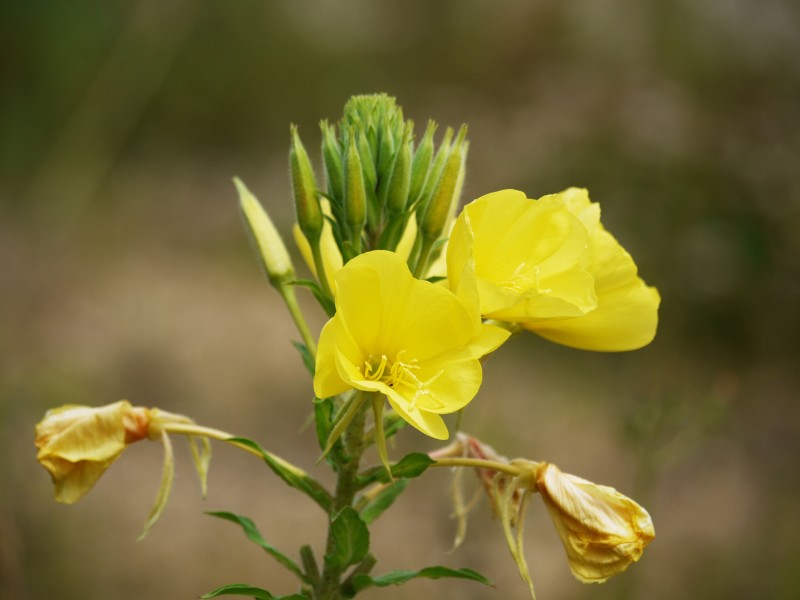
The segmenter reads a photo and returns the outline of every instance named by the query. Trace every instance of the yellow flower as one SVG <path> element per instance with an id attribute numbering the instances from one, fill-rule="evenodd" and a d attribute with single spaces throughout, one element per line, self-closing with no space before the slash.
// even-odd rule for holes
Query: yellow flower
<path id="1" fill-rule="evenodd" d="M 495 349 L 507 339 L 509 333 L 495 326 L 482 324 L 475 304 L 460 298 L 445 287 L 414 279 L 401 255 L 386 251 L 372 251 L 353 258 L 336 276 L 336 314 L 323 328 L 319 341 L 314 388 L 317 397 L 326 398 L 354 389 L 384 394 L 399 415 L 422 432 L 437 439 L 446 439 L 449 433 L 440 415 L 459 411 L 475 396 L 482 381 L 482 371 L 479 358 Z"/>
<path id="2" fill-rule="evenodd" d="M 538 490 L 550 513 L 567 554 L 571 570 L 575 577 L 586 583 L 600 583 L 625 570 L 631 563 L 639 560 L 645 547 L 655 536 L 652 520 L 646 510 L 629 498 L 609 487 L 595 484 L 573 475 L 563 473 L 554 465 L 542 462 L 535 473 Z"/>
<path id="3" fill-rule="evenodd" d="M 69 504 L 75 503 L 88 492 L 104 472 L 119 456 L 127 445 L 147 437 L 150 414 L 148 409 L 131 406 L 128 401 L 121 401 L 99 408 L 76 405 L 67 405 L 48 411 L 43 419 L 36 427 L 35 445 L 39 450 L 36 458 L 50 473 L 55 486 L 56 501 Z"/>
<path id="4" fill-rule="evenodd" d="M 632 350 L 648 344 L 655 335 L 660 298 L 656 289 L 644 284 L 631 257 L 601 225 L 599 204 L 590 202 L 587 190 L 571 188 L 561 193 L 530 201 L 521 191 L 505 190 L 484 196 L 467 205 L 457 219 L 448 246 L 448 275 L 452 289 L 474 286 L 479 296 L 481 312 L 485 317 L 515 323 L 552 341 L 581 349 L 604 351 Z"/>

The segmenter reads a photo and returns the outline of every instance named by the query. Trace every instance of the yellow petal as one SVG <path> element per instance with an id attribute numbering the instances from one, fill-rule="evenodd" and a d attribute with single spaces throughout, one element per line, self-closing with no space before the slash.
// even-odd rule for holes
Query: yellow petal
<path id="1" fill-rule="evenodd" d="M 575 318 L 547 320 L 529 320 L 523 323 L 524 327 L 552 341 L 581 349 L 601 351 L 622 351 L 638 349 L 650 343 L 656 334 L 660 296 L 655 288 L 647 286 L 637 273 L 637 267 L 630 255 L 600 223 L 600 207 L 595 203 L 591 203 L 586 190 L 572 188 L 562 193 L 566 204 L 587 228 L 589 235 L 590 262 L 586 268 L 595 279 L 595 292 L 597 296 L 597 308 L 585 315 Z"/>
<path id="2" fill-rule="evenodd" d="M 472 260 L 480 301 L 481 312 L 485 317 L 515 322 L 524 318 L 538 318 L 572 316 L 584 314 L 596 306 L 592 276 L 585 270 L 587 239 L 587 230 L 561 201 L 553 198 L 536 201 L 527 199 L 521 191 L 505 190 L 484 196 L 467 205 L 455 223 L 448 247 L 448 275 L 453 289 L 458 289 Z"/>

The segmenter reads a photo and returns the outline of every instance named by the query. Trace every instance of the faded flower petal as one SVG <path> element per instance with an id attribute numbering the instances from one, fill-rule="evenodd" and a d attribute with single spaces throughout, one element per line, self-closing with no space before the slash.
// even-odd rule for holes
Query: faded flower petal
<path id="1" fill-rule="evenodd" d="M 116 460 L 127 445 L 146 437 L 150 418 L 149 410 L 142 408 L 135 408 L 125 400 L 97 408 L 78 405 L 67 405 L 48 411 L 43 419 L 36 427 L 35 445 L 39 450 L 36 458 L 50 473 L 55 486 L 55 497 L 57 501 L 69 504 L 75 503 L 88 492 L 109 466 Z"/>
<path id="2" fill-rule="evenodd" d="M 638 561 L 647 545 L 655 536 L 652 520 L 646 510 L 632 500 L 610 487 L 595 484 L 573 475 L 562 473 L 554 464 L 542 463 L 537 467 L 536 478 L 538 490 L 549 511 L 566 551 L 572 573 L 581 581 L 587 583 L 599 583 L 624 570 L 633 562 Z"/>

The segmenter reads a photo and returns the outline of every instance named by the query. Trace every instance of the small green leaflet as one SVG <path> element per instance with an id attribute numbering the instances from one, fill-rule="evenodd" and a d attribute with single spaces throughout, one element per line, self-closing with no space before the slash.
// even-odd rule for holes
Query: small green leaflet
<path id="1" fill-rule="evenodd" d="M 248 539 L 262 548 L 282 565 L 299 577 L 302 582 L 307 583 L 306 578 L 299 566 L 288 557 L 266 541 L 262 536 L 252 520 L 247 517 L 228 512 L 220 511 L 218 512 L 207 512 L 206 514 L 232 522 L 241 526 L 245 534 Z"/>
<path id="2" fill-rule="evenodd" d="M 401 570 L 394 571 L 382 576 L 374 577 L 364 574 L 356 575 L 353 579 L 353 595 L 369 587 L 385 587 L 391 585 L 401 585 L 412 579 L 419 578 L 437 579 L 442 578 L 455 578 L 472 580 L 487 585 L 492 586 L 491 582 L 481 574 L 469 568 L 455 569 L 439 566 L 425 568 L 419 571 Z"/>
<path id="3" fill-rule="evenodd" d="M 379 493 L 361 509 L 360 516 L 365 523 L 369 525 L 381 515 L 385 510 L 391 506 L 399 495 L 404 491 L 408 484 L 409 479 L 397 479 L 394 483 L 389 485 Z"/>
<path id="4" fill-rule="evenodd" d="M 314 358 L 310 352 L 305 344 L 295 341 L 291 342 L 300 354 L 304 365 L 311 375 L 313 376 L 315 372 L 315 362 Z"/>
<path id="5" fill-rule="evenodd" d="M 202 596 L 201 600 L 209 599 L 227 595 L 240 596 L 249 596 L 257 600 L 309 600 L 306 596 L 299 594 L 294 594 L 287 596 L 275 596 L 266 590 L 245 584 L 230 584 L 219 588 Z"/>
<path id="6" fill-rule="evenodd" d="M 406 479 L 418 477 L 435 461 L 426 454 L 422 453 L 410 453 L 402 458 L 400 461 L 391 465 L 391 474 L 394 479 Z M 357 484 L 362 488 L 372 483 L 378 482 L 385 483 L 390 481 L 389 475 L 383 466 L 376 466 L 357 478 Z"/>
<path id="7" fill-rule="evenodd" d="M 370 538 L 367 526 L 352 507 L 346 506 L 333 519 L 331 524 L 332 536 L 335 541 L 334 547 L 331 553 L 325 556 L 325 562 L 342 570 L 363 560 L 369 549 Z"/>

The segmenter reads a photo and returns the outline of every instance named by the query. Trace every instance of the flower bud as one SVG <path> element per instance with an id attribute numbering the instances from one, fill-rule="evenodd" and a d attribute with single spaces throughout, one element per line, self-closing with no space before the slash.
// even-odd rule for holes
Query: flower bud
<path id="1" fill-rule="evenodd" d="M 291 126 L 291 133 L 292 138 L 289 156 L 292 185 L 297 221 L 306 238 L 312 243 L 316 242 L 320 237 L 323 225 L 323 218 L 317 193 L 317 187 L 312 167 L 305 149 L 300 139 L 296 126 Z"/>
<path id="2" fill-rule="evenodd" d="M 462 126 L 445 162 L 443 169 L 421 221 L 420 228 L 425 238 L 433 240 L 437 239 L 442 232 L 453 209 L 453 204 L 458 202 L 458 195 L 463 179 L 462 173 L 466 154 L 466 146 L 465 141 L 467 130 L 466 126 Z"/>
<path id="3" fill-rule="evenodd" d="M 359 245 L 361 233 L 366 222 L 367 200 L 362 164 L 353 132 L 351 131 L 345 157 L 345 190 L 344 209 L 345 219 L 349 232 L 349 239 L 355 246 Z"/>
<path id="4" fill-rule="evenodd" d="M 258 201 L 239 178 L 233 178 L 240 197 L 240 207 L 259 252 L 264 267 L 268 277 L 273 286 L 279 287 L 294 278 L 294 269 L 285 246 L 279 234 L 268 215 Z M 319 235 L 315 242 L 319 244 Z"/>
<path id="5" fill-rule="evenodd" d="M 542 462 L 536 470 L 536 481 L 539 492 L 548 509 L 566 551 L 572 574 L 584 583 L 599 583 L 624 570 L 632 563 L 639 560 L 645 547 L 655 536 L 652 520 L 646 510 L 629 498 L 609 487 L 595 484 L 570 474 L 564 474 L 554 465 Z"/>
<path id="6" fill-rule="evenodd" d="M 414 155 L 411 170 L 411 179 L 409 191 L 409 202 L 412 203 L 417 201 L 423 190 L 423 186 L 429 171 L 433 155 L 433 136 L 437 127 L 436 123 L 430 120 L 423 137 Z"/>
<path id="7" fill-rule="evenodd" d="M 404 211 L 409 197 L 411 171 L 411 156 L 410 139 L 414 124 L 409 121 L 397 150 L 388 186 L 386 204 L 389 215 L 395 215 Z"/>
<path id="8" fill-rule="evenodd" d="M 67 405 L 47 411 L 43 420 L 36 427 L 35 445 L 38 449 L 37 459 L 49 472 L 55 486 L 55 499 L 60 503 L 73 504 L 83 497 L 129 444 L 146 438 L 151 417 L 149 409 L 133 406 L 125 400 L 97 408 L 78 405 Z"/>
<path id="9" fill-rule="evenodd" d="M 322 121 L 320 124 L 322 135 L 322 155 L 327 184 L 328 195 L 334 203 L 342 204 L 344 195 L 344 173 L 340 145 L 336 138 L 335 126 L 329 125 L 327 121 Z"/>

